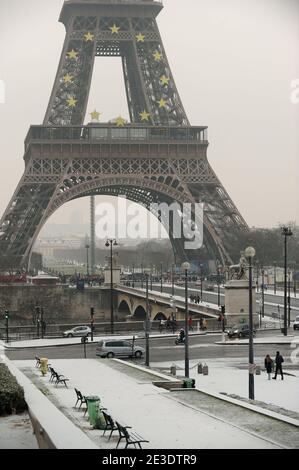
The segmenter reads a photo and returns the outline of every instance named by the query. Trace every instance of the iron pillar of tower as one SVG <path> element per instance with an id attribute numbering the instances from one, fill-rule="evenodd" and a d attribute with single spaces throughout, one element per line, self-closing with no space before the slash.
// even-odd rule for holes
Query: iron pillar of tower
<path id="1" fill-rule="evenodd" d="M 76 0 L 65 2 L 61 18 L 66 25 L 66 36 L 53 88 L 44 121 L 42 126 L 31 126 L 25 144 L 25 171 L 0 222 L 0 267 L 13 268 L 28 267 L 28 261 L 38 234 L 51 215 L 65 203 L 80 197 L 102 194 L 115 196 L 121 195 L 148 208 L 152 202 L 204 203 L 204 242 L 208 251 L 225 265 L 231 261 L 230 253 L 240 232 L 249 230 L 247 225 L 208 162 L 207 155 L 208 142 L 205 127 L 191 127 L 173 77 L 155 17 L 163 7 L 160 2 L 135 0 L 97 1 Z M 127 125 L 121 116 L 115 123 L 84 127 L 86 112 L 95 58 L 101 56 L 110 57 L 121 56 L 131 124 Z M 177 259 L 184 260 L 190 257 L 181 240 L 175 239 L 170 232 L 170 239 Z"/>

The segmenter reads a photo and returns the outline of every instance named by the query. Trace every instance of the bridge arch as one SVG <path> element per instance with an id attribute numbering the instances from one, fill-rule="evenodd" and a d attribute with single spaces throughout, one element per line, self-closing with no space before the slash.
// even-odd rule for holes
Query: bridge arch
<path id="1" fill-rule="evenodd" d="M 134 319 L 139 320 L 145 320 L 146 318 L 146 312 L 143 306 L 141 305 L 139 305 L 135 310 L 133 315 Z"/>
<path id="2" fill-rule="evenodd" d="M 131 315 L 131 311 L 130 307 L 128 303 L 125 299 L 121 299 L 118 308 L 118 313 L 121 315 L 127 316 Z"/>

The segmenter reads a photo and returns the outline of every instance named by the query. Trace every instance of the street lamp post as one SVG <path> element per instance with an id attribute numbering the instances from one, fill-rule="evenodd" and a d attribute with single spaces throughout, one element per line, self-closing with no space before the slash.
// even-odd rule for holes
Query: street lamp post
<path id="1" fill-rule="evenodd" d="M 290 227 L 283 226 L 282 229 L 282 235 L 284 238 L 284 325 L 283 332 L 284 336 L 287 336 L 288 332 L 287 315 L 287 238 L 293 235 L 292 231 Z"/>
<path id="2" fill-rule="evenodd" d="M 89 244 L 87 244 L 85 245 L 86 251 L 86 262 L 87 268 L 86 270 L 87 274 L 87 278 L 89 275 L 89 248 L 90 248 Z"/>
<path id="3" fill-rule="evenodd" d="M 222 306 L 221 305 L 220 290 L 220 265 L 218 265 L 217 268 L 217 279 L 218 301 L 218 307 Z"/>
<path id="4" fill-rule="evenodd" d="M 171 275 L 172 289 L 171 293 L 172 291 L 172 296 L 174 296 L 174 292 L 175 294 L 174 289 L 174 266 L 172 263 Z"/>
<path id="5" fill-rule="evenodd" d="M 182 264 L 182 269 L 185 274 L 185 377 L 189 379 L 189 328 L 188 319 L 189 315 L 188 300 L 188 272 L 190 269 L 190 263 L 186 262 Z"/>
<path id="6" fill-rule="evenodd" d="M 201 263 L 200 268 L 201 285 L 201 302 L 203 299 L 203 266 Z"/>
<path id="7" fill-rule="evenodd" d="M 7 310 L 5 310 L 5 316 L 6 332 L 6 343 L 9 343 L 9 311 Z"/>
<path id="8" fill-rule="evenodd" d="M 150 364 L 150 360 L 149 339 L 149 324 L 150 320 L 149 309 L 149 273 L 147 269 L 146 268 L 144 272 L 146 284 L 146 309 L 145 330 L 146 349 L 145 360 L 145 364 L 148 368 Z"/>
<path id="9" fill-rule="evenodd" d="M 255 255 L 255 249 L 252 247 L 247 247 L 245 251 L 245 255 L 248 260 L 249 264 L 249 399 L 254 400 L 254 360 L 253 339 L 253 309 L 252 286 L 252 259 Z"/>
<path id="10" fill-rule="evenodd" d="M 151 263 L 150 272 L 150 288 L 152 292 L 153 289 L 153 266 Z"/>
<path id="11" fill-rule="evenodd" d="M 290 327 L 291 323 L 291 271 L 292 270 L 288 269 L 288 295 L 287 299 L 288 307 L 288 327 Z"/>
<path id="12" fill-rule="evenodd" d="M 276 296 L 277 286 L 277 278 L 276 274 L 277 264 L 278 263 L 274 262 L 274 293 Z"/>
<path id="13" fill-rule="evenodd" d="M 132 272 L 132 287 L 135 288 L 135 267 L 133 263 Z"/>
<path id="14" fill-rule="evenodd" d="M 114 334 L 114 315 L 113 296 L 113 246 L 118 246 L 117 240 L 113 239 L 108 239 L 105 244 L 106 247 L 110 247 L 110 313 L 111 334 Z"/>
<path id="15" fill-rule="evenodd" d="M 91 332 L 91 340 L 93 343 L 94 329 L 94 307 L 91 307 L 90 310 L 90 316 Z"/>
<path id="16" fill-rule="evenodd" d="M 264 299 L 264 290 L 265 272 L 263 268 L 261 272 L 262 274 L 262 287 L 261 285 L 262 289 L 262 316 L 264 319 L 264 304 L 265 306 Z"/>
<path id="17" fill-rule="evenodd" d="M 143 265 L 141 262 L 141 286 L 142 290 L 144 287 L 144 283 L 143 274 L 144 272 Z"/>
<path id="18" fill-rule="evenodd" d="M 163 293 L 163 264 L 161 261 L 160 268 L 160 282 L 161 280 L 160 292 Z"/>

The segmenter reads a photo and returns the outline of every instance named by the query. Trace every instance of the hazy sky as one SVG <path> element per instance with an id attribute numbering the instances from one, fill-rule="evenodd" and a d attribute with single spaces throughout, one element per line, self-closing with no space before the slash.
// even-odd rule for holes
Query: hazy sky
<path id="1" fill-rule="evenodd" d="M 291 82 L 299 77 L 299 0 L 164 0 L 164 11 L 159 15 L 158 22 L 175 79 L 187 113 L 192 125 L 209 125 L 209 160 L 240 211 L 250 226 L 271 226 L 299 218 L 298 201 L 299 106 L 291 103 Z M 64 26 L 57 23 L 63 0 L 0 0 L 0 79 L 6 82 L 6 102 L 0 106 L 0 213 L 2 214 L 23 172 L 23 141 L 30 125 L 42 123 L 57 69 L 64 38 Z M 88 111 L 96 108 L 103 113 L 102 119 L 106 121 L 120 114 L 128 115 L 121 70 L 120 59 L 97 58 Z M 61 222 L 69 219 L 70 213 L 88 206 L 88 200 L 80 200 L 64 206 L 52 217 L 51 222 Z"/>

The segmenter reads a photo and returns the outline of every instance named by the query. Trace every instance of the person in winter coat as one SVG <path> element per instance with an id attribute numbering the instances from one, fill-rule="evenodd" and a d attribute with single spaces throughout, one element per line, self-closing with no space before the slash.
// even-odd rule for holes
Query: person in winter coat
<path id="1" fill-rule="evenodd" d="M 273 367 L 274 362 L 271 358 L 270 355 L 266 355 L 264 362 L 266 371 L 267 371 L 268 376 L 268 380 L 272 379 L 271 378 L 271 374 Z"/>
<path id="2" fill-rule="evenodd" d="M 275 363 L 276 365 L 275 376 L 272 378 L 276 380 L 278 372 L 279 371 L 281 375 L 281 378 L 283 381 L 283 377 L 282 364 L 284 361 L 284 360 L 282 356 L 279 351 L 276 352 Z"/>

